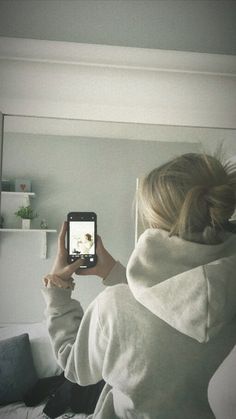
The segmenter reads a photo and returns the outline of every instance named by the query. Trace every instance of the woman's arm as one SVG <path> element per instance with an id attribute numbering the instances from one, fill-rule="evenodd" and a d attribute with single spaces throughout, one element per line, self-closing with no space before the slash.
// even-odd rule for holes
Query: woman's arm
<path id="1" fill-rule="evenodd" d="M 71 289 L 60 288 L 56 287 L 48 288 L 45 287 L 42 292 L 47 306 L 45 311 L 50 338 L 57 361 L 64 371 L 67 378 L 71 381 L 85 385 L 94 384 L 102 379 L 103 360 L 107 344 L 107 340 L 100 326 L 97 304 L 96 300 L 91 304 L 84 314 L 79 302 L 75 300 L 71 299 Z"/>
<path id="2" fill-rule="evenodd" d="M 96 267 L 84 270 L 79 270 L 79 266 L 84 262 L 80 259 L 69 265 L 67 263 L 67 251 L 65 247 L 65 237 L 68 224 L 64 223 L 58 238 L 58 249 L 56 257 L 51 273 L 44 278 L 45 287 L 43 293 L 47 306 L 45 313 L 47 318 L 48 328 L 54 352 L 58 362 L 64 370 L 66 377 L 72 381 L 77 382 L 83 385 L 94 383 L 102 379 L 102 371 L 104 355 L 107 345 L 107 339 L 100 325 L 97 303 L 97 299 L 92 302 L 84 314 L 81 306 L 79 302 L 71 298 L 71 294 L 73 287 L 73 279 L 71 275 L 76 272 L 77 273 L 95 275 L 102 277 L 107 274 L 105 281 L 110 281 L 109 285 L 113 285 L 113 282 L 121 280 L 125 278 L 125 271 L 124 267 L 114 260 L 104 247 L 99 236 L 98 243 L 97 249 L 98 261 Z"/>

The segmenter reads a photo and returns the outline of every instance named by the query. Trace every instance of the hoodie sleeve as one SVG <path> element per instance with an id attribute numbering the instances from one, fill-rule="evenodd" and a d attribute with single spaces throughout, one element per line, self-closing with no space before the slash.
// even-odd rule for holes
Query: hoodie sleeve
<path id="1" fill-rule="evenodd" d="M 126 273 L 126 269 L 118 260 L 110 272 L 107 276 L 103 281 L 103 285 L 107 286 L 111 286 L 123 283 L 127 283 Z"/>
<path id="2" fill-rule="evenodd" d="M 80 303 L 76 300 L 71 299 L 71 290 L 56 288 L 45 288 L 42 291 L 46 304 L 45 314 L 47 319 L 47 325 L 54 353 L 59 364 L 65 372 L 65 375 L 70 381 L 84 385 L 94 384 L 102 379 L 102 375 L 103 363 L 107 341 L 106 337 L 100 325 L 98 310 L 98 303 L 96 299 L 92 302 L 84 314 Z"/>

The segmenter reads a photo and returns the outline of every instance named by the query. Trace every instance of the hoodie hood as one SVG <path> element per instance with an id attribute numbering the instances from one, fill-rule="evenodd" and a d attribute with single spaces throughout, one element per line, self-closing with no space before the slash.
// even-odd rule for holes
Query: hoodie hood
<path id="1" fill-rule="evenodd" d="M 130 289 L 135 299 L 155 315 L 180 332 L 200 342 L 206 342 L 218 333 L 224 325 L 236 315 L 236 235 L 227 232 L 224 242 L 216 245 L 207 245 L 186 241 L 175 236 L 169 237 L 167 231 L 155 229 L 148 229 L 141 235 L 128 263 L 127 270 L 127 278 Z"/>

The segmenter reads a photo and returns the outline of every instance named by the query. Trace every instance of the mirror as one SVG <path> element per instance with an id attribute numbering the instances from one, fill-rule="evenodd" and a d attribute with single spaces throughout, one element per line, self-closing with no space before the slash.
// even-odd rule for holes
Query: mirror
<path id="1" fill-rule="evenodd" d="M 2 193 L 2 214 L 4 218 L 4 227 L 1 231 L 1 240 L 0 255 L 1 261 L 0 274 L 2 279 L 0 287 L 1 298 L 0 305 L 0 313 L 1 323 L 34 322 L 43 320 L 44 304 L 40 293 L 41 279 L 50 270 L 56 249 L 56 232 L 70 210 L 93 211 L 97 213 L 98 221 L 98 232 L 102 237 L 104 244 L 115 258 L 126 264 L 134 246 L 135 238 L 135 213 L 134 202 L 136 179 L 162 163 L 177 155 L 203 149 L 212 152 L 223 141 L 227 158 L 236 155 L 236 130 L 222 129 L 155 125 L 59 119 L 51 118 L 5 116 L 4 123 L 3 166 L 2 177 L 7 188 L 14 192 L 17 181 L 27 189 L 27 180 L 31 182 L 31 191 L 36 195 L 29 198 L 33 208 L 39 216 L 32 221 L 30 233 L 22 232 L 4 231 L 4 229 L 21 229 L 20 220 L 14 214 L 22 203 L 20 195 Z M 83 277 L 76 280 L 75 298 L 79 297 L 84 309 L 103 288 L 100 279 L 93 277 Z M 52 233 L 46 233 L 47 245 L 47 258 L 41 259 L 43 245 L 45 248 L 45 236 L 37 233 L 43 219 Z"/>

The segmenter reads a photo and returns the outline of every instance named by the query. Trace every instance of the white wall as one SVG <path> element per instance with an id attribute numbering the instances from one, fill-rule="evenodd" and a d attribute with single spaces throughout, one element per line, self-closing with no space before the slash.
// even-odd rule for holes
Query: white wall
<path id="1" fill-rule="evenodd" d="M 92 120 L 147 123 L 145 124 L 158 124 L 213 127 L 236 128 L 236 88 L 236 57 L 216 55 L 145 49 L 91 45 L 9 38 L 0 38 L 0 110 L 6 114 L 46 116 Z"/>
<path id="2" fill-rule="evenodd" d="M 5 178 L 28 177 L 32 180 L 33 190 L 38 196 L 31 202 L 41 217 L 33 222 L 37 228 L 41 218 L 46 218 L 50 228 L 59 228 L 67 213 L 72 210 L 94 210 L 98 216 L 98 231 L 106 245 L 114 256 L 126 264 L 134 245 L 134 215 L 132 211 L 135 189 L 136 178 L 177 154 L 198 149 L 197 144 L 155 142 L 149 141 L 134 141 L 102 139 L 89 139 L 72 137 L 31 135 L 27 134 L 9 134 L 5 135 L 3 173 Z M 56 241 L 55 235 L 49 235 L 49 258 L 45 260 L 40 259 L 40 240 L 36 235 L 7 233 L 1 233 L 1 241 L 0 256 L 1 260 L 0 275 L 3 279 L 0 284 L 1 303 L 0 308 L 0 318 L 2 322 L 12 322 L 36 321 L 42 318 L 44 305 L 40 295 L 41 277 L 49 271 L 55 253 Z M 98 279 L 92 278 L 80 278 L 79 296 L 84 306 L 88 304 L 102 288 Z M 7 203 L 3 204 L 3 211 L 6 215 L 6 222 L 13 226 L 17 226 L 18 221 L 12 216 L 7 215 Z"/>

